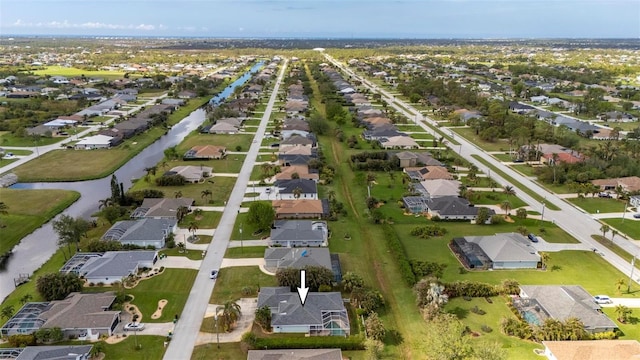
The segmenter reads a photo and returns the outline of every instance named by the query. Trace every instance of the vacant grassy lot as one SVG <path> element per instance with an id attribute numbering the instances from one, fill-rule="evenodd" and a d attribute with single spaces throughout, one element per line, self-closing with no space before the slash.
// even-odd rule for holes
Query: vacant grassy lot
<path id="1" fill-rule="evenodd" d="M 203 211 L 200 216 L 196 217 L 196 216 L 193 212 L 184 217 L 179 224 L 180 227 L 188 228 L 192 222 L 196 224 L 199 229 L 208 229 L 217 228 L 220 220 L 222 216 L 222 212 L 212 211 Z"/>
<path id="2" fill-rule="evenodd" d="M 136 305 L 142 313 L 144 322 L 168 322 L 173 320 L 175 315 L 181 313 L 191 290 L 191 288 L 197 274 L 197 270 L 185 269 L 164 269 L 163 273 L 152 278 L 142 281 L 134 288 L 126 291 L 135 297 L 132 303 Z M 151 316 L 157 308 L 159 299 L 168 300 L 160 318 L 151 320 Z"/>
<path id="3" fill-rule="evenodd" d="M 492 192 L 474 192 L 473 203 L 479 205 L 496 205 L 500 206 L 504 201 L 508 201 L 510 204 L 512 209 L 516 209 L 520 207 L 526 206 L 527 204 L 516 196 L 504 194 L 501 190 L 497 189 L 499 190 Z"/>
<path id="4" fill-rule="evenodd" d="M 15 168 L 14 171 L 22 182 L 57 181 L 77 181 L 102 178 L 112 173 L 126 162 L 160 137 L 166 131 L 159 128 L 153 128 L 142 134 L 129 139 L 117 147 L 112 149 L 82 151 L 78 150 L 54 150 Z"/>
<path id="5" fill-rule="evenodd" d="M 240 248 L 236 247 L 232 248 L 228 248 L 225 254 L 224 258 L 263 258 L 265 251 L 266 247 L 262 246 L 245 246 Z"/>
<path id="6" fill-rule="evenodd" d="M 192 147 L 198 145 L 208 145 L 225 146 L 228 151 L 236 151 L 236 146 L 241 146 L 244 151 L 248 150 L 252 141 L 253 137 L 252 135 L 240 134 L 231 135 L 223 134 L 203 134 L 196 132 L 191 132 L 177 147 L 177 149 L 180 154 L 184 153 Z M 237 155 L 230 155 L 229 157 L 233 159 Z"/>
<path id="7" fill-rule="evenodd" d="M 221 343 L 219 349 L 216 344 L 211 344 L 199 345 L 194 348 L 191 358 L 191 360 L 228 360 L 245 359 L 247 355 L 241 348 L 240 343 Z"/>
<path id="8" fill-rule="evenodd" d="M 625 201 L 620 200 L 611 198 L 587 197 L 583 198 L 570 198 L 566 200 L 590 213 L 602 213 L 623 212 L 625 208 Z"/>
<path id="9" fill-rule="evenodd" d="M 163 357 L 165 350 L 164 346 L 165 336 L 129 335 L 126 340 L 123 341 L 116 344 L 105 344 L 103 347 L 103 351 L 105 355 L 105 359 L 128 359 L 151 360 L 159 360 Z M 136 341 L 140 348 L 138 349 L 135 348 Z"/>
<path id="10" fill-rule="evenodd" d="M 87 77 L 97 77 L 107 79 L 111 79 L 122 78 L 126 72 L 113 70 L 109 70 L 87 71 L 87 70 L 70 67 L 56 66 L 49 66 L 43 69 L 33 71 L 34 74 L 39 76 L 52 75 L 56 75 L 70 77 L 79 77 L 83 75 Z"/>
<path id="11" fill-rule="evenodd" d="M 500 322 L 502 318 L 513 318 L 515 317 L 506 305 L 507 299 L 499 296 L 491 298 L 493 302 L 489 303 L 483 298 L 474 298 L 470 301 L 466 301 L 461 298 L 457 298 L 451 299 L 445 308 L 445 311 L 455 314 L 474 332 L 481 335 L 473 340 L 480 342 L 481 341 L 496 342 L 500 343 L 507 353 L 507 359 L 529 359 L 533 360 L 539 358 L 532 350 L 543 346 L 533 342 L 521 340 L 515 337 L 510 337 L 503 334 L 500 330 Z M 469 311 L 476 306 L 487 314 L 481 315 Z M 489 326 L 493 331 L 486 333 L 481 330 L 483 325 Z"/>
<path id="12" fill-rule="evenodd" d="M 640 240 L 640 222 L 632 218 L 633 217 L 629 214 L 626 215 L 626 221 L 621 218 L 616 218 L 602 219 L 602 221 L 608 224 L 612 227 L 618 229 L 619 231 L 636 240 Z M 610 237 L 611 235 L 610 233 L 606 236 Z"/>
<path id="13" fill-rule="evenodd" d="M 41 137 L 35 142 L 31 136 L 23 137 L 18 137 L 9 132 L 5 132 L 4 134 L 0 136 L 0 146 L 12 146 L 31 147 L 48 145 L 56 143 L 65 139 L 65 137 Z M 16 154 L 13 150 L 8 150 L 8 152 L 13 152 Z"/>
<path id="14" fill-rule="evenodd" d="M 475 134 L 475 130 L 471 128 L 467 127 L 457 127 L 449 129 L 462 136 L 485 151 L 504 151 L 509 149 L 509 145 L 506 140 L 499 140 L 495 142 L 489 142 L 482 140 L 479 136 Z"/>
<path id="15" fill-rule="evenodd" d="M 6 226 L 1 230 L 0 241 L 0 254 L 3 254 L 13 248 L 24 237 L 29 234 L 61 212 L 69 206 L 79 198 L 80 194 L 74 191 L 58 190 L 28 190 L 0 188 L 0 200 L 8 207 L 7 211 L 8 215 L 0 215 L 0 224 Z"/>
<path id="16" fill-rule="evenodd" d="M 257 266 L 248 266 L 246 267 L 240 267 L 222 268 L 219 273 L 216 285 L 210 297 L 209 303 L 214 304 L 222 304 L 229 300 L 234 300 L 243 297 L 241 290 L 245 287 L 251 287 L 253 290 L 253 294 L 257 294 L 257 289 L 264 287 L 276 286 L 277 284 L 275 277 L 262 273 Z"/>
<path id="17" fill-rule="evenodd" d="M 152 175 L 148 182 L 143 179 L 136 181 L 130 191 L 135 191 L 145 189 L 154 189 L 162 191 L 168 197 L 174 197 L 179 191 L 182 195 L 182 197 L 193 198 L 196 205 L 217 206 L 221 206 L 227 199 L 236 181 L 236 177 L 215 177 L 207 179 L 207 182 L 195 184 L 186 184 L 182 186 L 159 186 L 155 185 L 155 177 Z M 202 190 L 210 190 L 213 194 L 211 198 L 202 198 Z M 211 204 L 209 199 L 213 199 Z M 160 176 L 159 172 L 156 176 Z"/>

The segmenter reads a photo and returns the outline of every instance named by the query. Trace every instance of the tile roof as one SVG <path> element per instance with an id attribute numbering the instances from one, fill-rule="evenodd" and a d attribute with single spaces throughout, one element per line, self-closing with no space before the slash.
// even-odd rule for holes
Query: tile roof
<path id="1" fill-rule="evenodd" d="M 543 341 L 542 343 L 553 355 L 555 360 L 636 360 L 640 359 L 640 343 L 636 340 L 587 340 L 585 341 Z"/>

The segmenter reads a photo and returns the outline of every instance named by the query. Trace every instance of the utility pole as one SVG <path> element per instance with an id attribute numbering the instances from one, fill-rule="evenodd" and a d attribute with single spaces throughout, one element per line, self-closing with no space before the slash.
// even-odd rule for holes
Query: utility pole
<path id="1" fill-rule="evenodd" d="M 621 223 L 624 223 L 625 215 L 627 211 L 628 203 L 629 203 L 627 199 L 627 202 L 625 202 L 624 213 L 623 211 Z"/>
<path id="2" fill-rule="evenodd" d="M 631 285 L 633 280 L 633 275 L 635 267 L 635 261 L 636 257 L 635 254 L 631 261 L 631 269 L 629 279 L 627 292 L 630 292 Z"/>

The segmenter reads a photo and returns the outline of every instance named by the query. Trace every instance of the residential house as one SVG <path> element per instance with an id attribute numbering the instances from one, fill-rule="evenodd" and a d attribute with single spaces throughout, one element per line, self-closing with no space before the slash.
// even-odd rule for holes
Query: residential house
<path id="1" fill-rule="evenodd" d="M 275 180 L 287 180 L 292 179 L 296 177 L 300 179 L 308 179 L 312 180 L 316 182 L 319 180 L 319 175 L 316 170 L 312 171 L 308 168 L 308 165 L 294 165 L 281 167 L 281 172 L 275 175 Z"/>
<path id="2" fill-rule="evenodd" d="M 542 95 L 538 96 L 533 96 L 530 98 L 531 102 L 536 103 L 546 103 L 549 99 L 549 97 Z"/>
<path id="3" fill-rule="evenodd" d="M 287 114 L 288 115 L 292 115 L 303 114 L 308 108 L 308 102 L 304 101 L 289 100 L 285 104 L 284 108 Z"/>
<path id="4" fill-rule="evenodd" d="M 310 155 L 288 154 L 278 154 L 278 164 L 284 167 L 296 165 L 306 165 L 313 159 L 314 159 L 318 156 L 314 154 Z"/>
<path id="5" fill-rule="evenodd" d="M 91 358 L 91 351 L 94 345 L 71 345 L 49 346 L 44 346 L 30 346 L 18 348 L 0 348 L 0 359 L 26 360 L 87 360 Z"/>
<path id="6" fill-rule="evenodd" d="M 340 292 L 309 292 L 303 307 L 297 292 L 291 292 L 288 287 L 262 287 L 258 296 L 257 307 L 260 308 L 266 306 L 271 310 L 272 315 L 271 324 L 274 333 L 300 333 L 309 336 L 348 336 L 350 332 L 350 325 L 348 315 Z"/>
<path id="7" fill-rule="evenodd" d="M 364 130 L 362 136 L 365 140 L 370 141 L 374 141 L 385 140 L 389 138 L 400 136 L 404 136 L 405 134 L 400 132 L 393 126 L 383 126 L 381 127 L 377 127 L 370 130 Z"/>
<path id="8" fill-rule="evenodd" d="M 519 298 L 514 298 L 514 304 L 520 312 L 528 315 L 523 317 L 529 322 L 539 326 L 548 318 L 561 321 L 565 321 L 570 318 L 576 318 L 584 324 L 586 331 L 593 333 L 614 331 L 619 327 L 603 313 L 600 306 L 594 300 L 593 296 L 579 285 L 521 285 Z"/>
<path id="9" fill-rule="evenodd" d="M 73 273 L 85 279 L 87 283 L 103 283 L 108 285 L 116 282 L 120 282 L 125 278 L 131 275 L 136 275 L 141 268 L 152 268 L 158 259 L 158 254 L 156 250 L 150 251 L 138 250 L 136 251 L 110 251 L 103 253 L 76 253 L 60 270 L 61 273 Z"/>
<path id="10" fill-rule="evenodd" d="M 395 156 L 400 160 L 400 168 L 413 167 L 417 167 L 418 165 L 429 166 L 444 166 L 441 162 L 437 160 L 432 157 L 431 153 L 427 152 L 416 152 L 403 151 L 399 152 L 389 152 L 390 157 Z"/>
<path id="11" fill-rule="evenodd" d="M 285 138 L 283 133 L 283 139 L 280 143 L 280 148 L 288 146 L 303 146 L 311 148 L 315 147 L 316 143 L 313 138 L 309 137 L 301 136 L 296 134 Z"/>
<path id="12" fill-rule="evenodd" d="M 326 222 L 322 221 L 302 220 L 276 220 L 271 230 L 269 246 L 276 246 L 291 247 L 328 246 L 328 228 Z"/>
<path id="13" fill-rule="evenodd" d="M 165 242 L 169 235 L 175 232 L 177 225 L 177 219 L 159 219 L 143 218 L 145 219 L 118 221 L 100 238 L 106 241 L 117 241 L 123 244 L 129 244 L 144 247 L 150 246 L 157 249 L 165 247 Z"/>
<path id="14" fill-rule="evenodd" d="M 540 265 L 541 258 L 537 251 L 526 237 L 518 233 L 500 233 L 490 236 L 467 236 L 460 238 L 454 238 L 451 243 L 451 249 L 457 254 L 459 259 L 469 268 L 500 269 L 522 269 L 524 268 L 535 269 Z"/>
<path id="15" fill-rule="evenodd" d="M 457 180 L 447 179 L 431 179 L 422 181 L 414 185 L 414 189 L 418 190 L 424 196 L 428 198 L 434 198 L 448 196 L 457 196 L 460 194 L 460 190 L 461 182 Z"/>
<path id="16" fill-rule="evenodd" d="M 474 206 L 467 200 L 463 198 L 455 196 L 442 196 L 444 197 L 432 198 L 427 200 L 428 211 L 431 217 L 436 216 L 443 220 L 470 220 L 472 221 L 476 219 L 479 208 Z M 492 215 L 496 213 L 490 208 L 488 213 Z"/>
<path id="17" fill-rule="evenodd" d="M 415 140 L 408 136 L 394 136 L 387 138 L 379 140 L 381 146 L 385 149 L 415 149 L 420 148 L 418 144 Z"/>
<path id="18" fill-rule="evenodd" d="M 440 166 L 424 166 L 420 167 L 404 167 L 403 172 L 409 176 L 411 180 L 416 181 L 443 179 L 450 180 L 454 177 L 448 172 L 447 168 Z"/>
<path id="19" fill-rule="evenodd" d="M 177 107 L 185 105 L 185 100 L 183 99 L 168 98 L 164 98 L 161 100 L 161 104 L 174 106 Z"/>
<path id="20" fill-rule="evenodd" d="M 248 350 L 247 360 L 343 360 L 341 349 L 281 349 L 279 350 Z"/>
<path id="21" fill-rule="evenodd" d="M 272 205 L 276 213 L 276 219 L 296 219 L 315 218 L 320 219 L 329 215 L 329 205 L 326 199 L 319 200 L 315 199 L 298 199 L 296 200 L 273 200 Z"/>
<path id="22" fill-rule="evenodd" d="M 288 180 L 275 180 L 274 186 L 279 199 L 284 200 L 307 199 L 318 199 L 317 184 L 315 181 L 307 179 L 292 179 Z"/>
<path id="23" fill-rule="evenodd" d="M 114 311 L 110 310 L 116 298 L 114 292 L 94 293 L 79 293 L 75 292 L 68 295 L 65 299 L 48 302 L 28 302 L 0 329 L 1 336 L 9 336 L 19 334 L 31 334 L 40 329 L 61 328 L 66 339 L 72 337 L 96 340 L 102 335 L 111 336 L 120 321 L 120 311 Z"/>
<path id="24" fill-rule="evenodd" d="M 574 164 L 579 163 L 584 161 L 584 157 L 580 153 L 566 152 L 561 152 L 559 153 L 547 153 L 543 154 L 540 158 L 540 162 L 548 165 L 552 166 L 556 163 L 559 164 L 563 163 L 568 164 Z"/>
<path id="25" fill-rule="evenodd" d="M 84 138 L 77 142 L 74 146 L 76 150 L 83 150 L 102 149 L 106 149 L 111 148 L 113 137 L 108 136 L 99 134 Z"/>
<path id="26" fill-rule="evenodd" d="M 178 93 L 178 98 L 183 99 L 191 99 L 197 97 L 197 95 L 195 92 L 188 90 L 184 90 Z"/>
<path id="27" fill-rule="evenodd" d="M 606 340 L 601 340 L 563 341 L 543 341 L 542 344 L 545 347 L 544 354 L 548 360 L 635 360 L 640 359 L 640 343 L 636 340 Z"/>
<path id="28" fill-rule="evenodd" d="M 619 185 L 623 192 L 629 193 L 636 192 L 640 191 L 640 177 L 634 176 L 617 178 L 602 179 L 592 180 L 592 183 L 600 187 L 602 191 L 616 191 Z"/>
<path id="29" fill-rule="evenodd" d="M 183 156 L 183 160 L 189 160 L 212 159 L 220 159 L 226 156 L 226 147 L 222 146 L 208 145 L 197 145 L 188 150 Z"/>
<path id="30" fill-rule="evenodd" d="M 264 257 L 265 261 L 265 268 L 274 273 L 279 269 L 293 268 L 296 269 L 302 269 L 308 266 L 322 267 L 332 271 L 332 265 L 330 253 L 328 248 L 315 247 L 313 248 L 296 248 L 275 247 L 265 249 Z"/>
<path id="31" fill-rule="evenodd" d="M 295 155 L 310 156 L 314 155 L 318 152 L 316 150 L 309 146 L 297 144 L 293 145 L 279 144 L 278 155 L 285 155 L 291 156 Z"/>
<path id="32" fill-rule="evenodd" d="M 529 113 L 535 111 L 535 108 L 529 105 L 518 103 L 520 102 L 517 102 L 513 101 L 509 103 L 509 109 L 513 112 L 521 114 L 524 114 Z"/>
<path id="33" fill-rule="evenodd" d="M 213 168 L 205 166 L 176 166 L 168 171 L 162 176 L 179 175 L 184 177 L 187 182 L 194 183 L 204 182 L 205 178 L 212 176 Z"/>
<path id="34" fill-rule="evenodd" d="M 222 122 L 217 122 L 216 124 L 212 125 L 209 129 L 209 133 L 214 134 L 236 134 L 239 132 L 239 128 L 235 126 L 228 123 Z"/>
<path id="35" fill-rule="evenodd" d="M 191 211 L 191 207 L 194 203 L 194 199 L 180 197 L 182 198 L 145 198 L 140 206 L 133 211 L 130 217 L 134 219 L 148 218 L 159 219 L 176 219 L 176 215 L 180 207 L 184 207 L 189 211 Z"/>

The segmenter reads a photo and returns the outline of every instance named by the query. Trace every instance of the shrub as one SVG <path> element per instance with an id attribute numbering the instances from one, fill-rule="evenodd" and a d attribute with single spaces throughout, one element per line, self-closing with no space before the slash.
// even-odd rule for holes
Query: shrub
<path id="1" fill-rule="evenodd" d="M 442 236 L 447 233 L 447 229 L 443 227 L 436 225 L 427 225 L 425 226 L 418 226 L 413 228 L 410 233 L 411 235 L 426 239 L 430 238 L 432 236 Z"/>
<path id="2" fill-rule="evenodd" d="M 254 293 L 254 289 L 253 288 L 249 286 L 246 286 L 241 289 L 241 294 L 244 296 L 248 296 L 253 294 Z"/>
<path id="3" fill-rule="evenodd" d="M 481 309 L 480 309 L 477 305 L 470 309 L 471 313 L 472 312 L 479 315 L 485 315 L 486 313 L 485 311 Z"/>
<path id="4" fill-rule="evenodd" d="M 34 335 L 32 334 L 28 335 L 16 334 L 17 335 L 12 335 L 8 337 L 8 342 L 11 346 L 12 347 L 24 347 L 29 346 L 36 345 L 36 339 Z"/>
<path id="5" fill-rule="evenodd" d="M 496 214 L 491 216 L 491 224 L 501 224 L 505 222 L 505 218 L 501 215 Z"/>
<path id="6" fill-rule="evenodd" d="M 251 347 L 258 349 L 311 349 L 334 348 L 339 348 L 344 351 L 351 350 L 364 350 L 363 338 L 356 336 L 345 337 L 331 336 L 324 337 L 320 336 L 314 337 L 298 337 L 284 338 L 280 337 L 276 338 L 256 338 L 253 346 Z"/>
<path id="7" fill-rule="evenodd" d="M 594 340 L 608 339 L 611 340 L 619 338 L 617 333 L 612 331 L 607 331 L 609 332 L 601 332 L 595 333 L 592 335 Z"/>
<path id="8" fill-rule="evenodd" d="M 438 278 L 441 278 L 445 269 L 447 265 L 434 262 L 423 261 L 419 260 L 410 260 L 410 264 L 413 272 L 417 280 L 424 277 L 431 276 Z"/>
<path id="9" fill-rule="evenodd" d="M 395 258 L 402 276 L 407 285 L 412 286 L 416 283 L 416 278 L 411 267 L 411 265 L 403 247 L 394 229 L 388 224 L 384 224 L 383 227 L 384 236 L 389 250 Z"/>
<path id="10" fill-rule="evenodd" d="M 181 186 L 185 184 L 186 183 L 186 179 L 181 175 L 176 174 L 174 175 L 164 175 L 160 177 L 156 178 L 156 185 L 159 186 Z"/>
<path id="11" fill-rule="evenodd" d="M 499 290 L 496 286 L 489 284 L 480 282 L 468 281 L 454 281 L 456 282 L 448 283 L 444 284 L 445 288 L 445 293 L 451 298 L 463 296 L 478 297 L 488 297 L 495 296 L 499 294 Z"/>
<path id="12" fill-rule="evenodd" d="M 481 327 L 481 330 L 486 333 L 490 333 L 494 330 L 491 327 L 485 324 L 484 323 Z"/>

